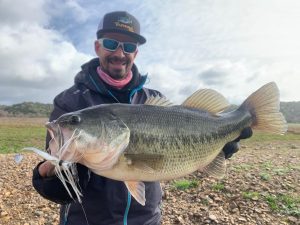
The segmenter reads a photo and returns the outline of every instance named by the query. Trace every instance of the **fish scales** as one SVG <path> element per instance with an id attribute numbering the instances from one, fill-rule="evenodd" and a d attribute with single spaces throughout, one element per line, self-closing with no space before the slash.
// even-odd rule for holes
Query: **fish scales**
<path id="1" fill-rule="evenodd" d="M 173 107 L 163 108 L 158 106 L 138 105 L 119 105 L 115 104 L 109 108 L 110 112 L 106 112 L 106 114 L 113 114 L 124 122 L 128 127 L 131 132 L 129 145 L 124 152 L 125 159 L 123 163 L 116 164 L 111 172 L 114 174 L 114 179 L 130 179 L 138 177 L 146 181 L 164 178 L 169 179 L 190 173 L 192 171 L 205 166 L 215 158 L 219 153 L 225 142 L 232 140 L 237 137 L 239 133 L 244 126 L 240 125 L 246 122 L 249 124 L 250 115 L 245 117 L 245 113 L 237 113 L 233 116 L 217 117 L 203 111 L 177 106 Z M 155 171 L 147 173 L 138 169 L 134 170 L 128 169 L 135 166 L 134 163 L 126 165 L 126 158 L 136 160 L 140 160 L 144 155 L 146 164 Z M 161 163 L 152 163 L 152 159 L 161 160 Z M 107 175 L 105 170 L 102 175 Z M 123 172 L 128 170 L 128 175 Z"/>

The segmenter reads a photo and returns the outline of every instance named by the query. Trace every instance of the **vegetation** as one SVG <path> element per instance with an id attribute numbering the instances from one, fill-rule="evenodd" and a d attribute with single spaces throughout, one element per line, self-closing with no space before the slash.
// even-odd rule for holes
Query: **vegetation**
<path id="1" fill-rule="evenodd" d="M 216 183 L 212 185 L 212 189 L 216 191 L 221 191 L 225 190 L 225 186 L 224 183 L 219 182 L 217 183 Z"/>
<path id="2" fill-rule="evenodd" d="M 273 195 L 269 194 L 265 196 L 265 199 L 269 206 L 273 211 L 276 211 L 281 212 L 288 215 L 300 216 L 300 197 L 288 195 L 286 194 L 280 194 L 276 195 L 272 194 Z"/>
<path id="3" fill-rule="evenodd" d="M 282 102 L 280 103 L 280 107 L 281 111 L 285 117 L 288 123 L 300 123 L 300 101 L 296 102 Z"/>
<path id="4" fill-rule="evenodd" d="M 259 199 L 264 200 L 269 206 L 271 210 L 285 214 L 290 215 L 296 216 L 300 216 L 300 207 L 299 209 L 300 203 L 300 197 L 296 196 L 292 196 L 287 194 L 271 194 L 267 193 L 267 194 L 254 191 L 255 192 L 249 191 L 247 191 L 242 193 L 242 195 L 245 199 L 257 201 Z"/>
<path id="5" fill-rule="evenodd" d="M 0 118 L 0 154 L 5 153 L 21 152 L 24 147 L 35 147 L 43 149 L 44 148 L 45 140 L 46 130 L 44 126 L 46 119 L 26 118 L 12 118 L 8 119 Z"/>
<path id="6" fill-rule="evenodd" d="M 285 135 L 271 134 L 260 132 L 255 132 L 251 138 L 249 139 L 243 140 L 241 141 L 246 143 L 249 142 L 257 141 L 255 142 L 268 141 L 282 141 L 295 140 L 299 140 L 300 126 L 300 124 L 298 130 L 298 131 L 294 133 L 289 133 L 291 132 L 286 133 Z"/>
<path id="7" fill-rule="evenodd" d="M 238 172 L 241 171 L 248 171 L 253 168 L 253 165 L 247 164 L 241 164 L 233 166 L 233 169 Z"/>
<path id="8" fill-rule="evenodd" d="M 29 102 L 22 102 L 24 103 L 16 104 L 9 106 L 0 105 L 0 117 L 3 116 L 14 116 L 35 117 L 48 117 L 53 107 L 52 104 L 48 104 Z M 282 102 L 280 103 L 281 111 L 284 115 L 288 123 L 300 123 L 300 102 Z M 237 107 L 233 105 L 230 109 L 231 110 L 232 110 Z"/>
<path id="9" fill-rule="evenodd" d="M 260 193 L 259 193 L 255 191 L 254 192 L 252 191 L 245 191 L 247 192 L 243 192 L 242 195 L 245 199 L 256 200 L 258 200 L 260 197 Z"/>
<path id="10" fill-rule="evenodd" d="M 29 102 L 23 102 L 25 103 L 16 104 L 9 106 L 0 106 L 0 117 L 7 116 L 12 117 L 10 116 L 17 117 L 49 117 L 50 113 L 51 112 L 53 107 L 52 104 L 48 104 Z"/>
<path id="11" fill-rule="evenodd" d="M 260 172 L 260 177 L 262 180 L 269 181 L 271 179 L 271 175 L 269 173 L 263 172 L 261 174 Z"/>
<path id="12" fill-rule="evenodd" d="M 194 180 L 177 180 L 179 181 L 175 181 L 173 184 L 175 187 L 176 188 L 181 190 L 185 190 L 190 188 L 194 188 L 198 186 L 198 181 Z"/>

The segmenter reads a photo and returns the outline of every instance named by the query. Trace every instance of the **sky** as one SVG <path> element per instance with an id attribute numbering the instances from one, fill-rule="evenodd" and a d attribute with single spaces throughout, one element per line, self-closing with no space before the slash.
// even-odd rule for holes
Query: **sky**
<path id="1" fill-rule="evenodd" d="M 139 51 L 135 62 L 142 74 L 148 74 L 147 87 L 157 89 L 173 102 L 179 104 L 195 91 L 202 88 L 214 89 L 224 95 L 232 104 L 239 104 L 249 95 L 263 85 L 272 81 L 276 82 L 279 88 L 281 101 L 300 101 L 300 0 L 294 0 L 169 0 L 45 0 L 0 0 L 0 105 L 8 105 L 26 102 L 52 103 L 53 98 L 62 91 L 72 85 L 76 74 L 80 71 L 81 65 L 95 57 L 94 46 L 98 24 L 105 13 L 118 10 L 126 10 L 140 20 L 142 35 L 146 37 L 147 43 L 139 47 Z"/>

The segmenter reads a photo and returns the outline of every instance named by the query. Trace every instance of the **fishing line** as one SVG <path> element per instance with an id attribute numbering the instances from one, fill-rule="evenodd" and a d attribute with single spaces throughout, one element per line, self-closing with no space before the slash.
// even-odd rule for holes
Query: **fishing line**
<path id="1" fill-rule="evenodd" d="M 83 211 L 83 213 L 87 223 L 87 225 L 89 225 L 88 218 L 87 220 L 87 215 L 82 203 L 78 203 L 80 204 Z"/>

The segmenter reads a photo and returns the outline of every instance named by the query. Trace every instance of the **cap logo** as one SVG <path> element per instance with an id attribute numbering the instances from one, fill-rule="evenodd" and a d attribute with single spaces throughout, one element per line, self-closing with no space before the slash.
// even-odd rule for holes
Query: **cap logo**
<path id="1" fill-rule="evenodd" d="M 115 26 L 118 27 L 125 29 L 131 32 L 134 32 L 134 29 L 132 23 L 133 23 L 131 19 L 127 17 L 119 17 L 117 22 L 115 22 Z"/>
<path id="2" fill-rule="evenodd" d="M 118 21 L 123 23 L 126 24 L 132 24 L 133 23 L 131 19 L 128 17 L 120 17 L 119 16 Z"/>

